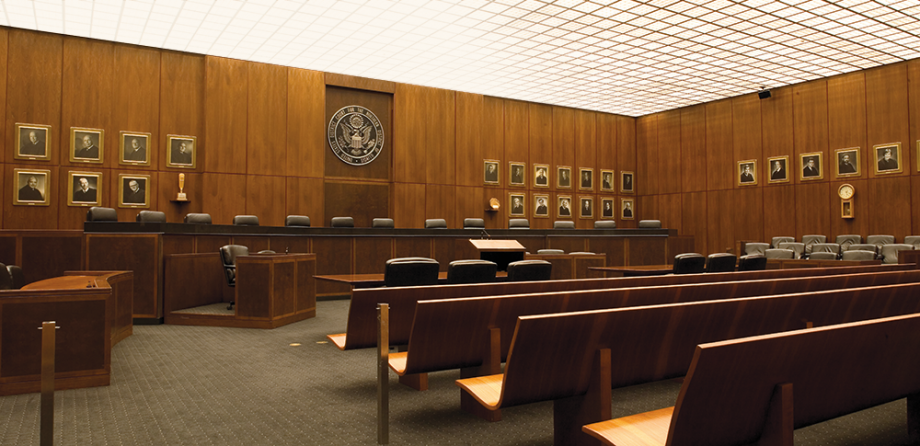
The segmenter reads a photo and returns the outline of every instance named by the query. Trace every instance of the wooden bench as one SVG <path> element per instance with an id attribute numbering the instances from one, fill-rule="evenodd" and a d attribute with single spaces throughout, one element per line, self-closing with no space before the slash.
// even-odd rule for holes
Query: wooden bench
<path id="1" fill-rule="evenodd" d="M 888 272 L 750 281 L 672 285 L 649 287 L 611 289 L 423 301 L 418 301 L 407 350 L 389 354 L 389 365 L 400 377 L 400 382 L 422 391 L 428 388 L 425 373 L 459 368 L 463 378 L 500 373 L 501 362 L 507 358 L 518 316 L 615 308 L 783 294 L 920 282 L 920 270 Z M 463 407 L 475 410 L 478 406 L 464 400 Z"/>
<path id="2" fill-rule="evenodd" d="M 801 329 L 811 324 L 822 326 L 920 312 L 920 283 L 792 294 L 544 315 L 519 317 L 504 373 L 458 380 L 457 385 L 470 394 L 487 410 L 549 400 L 554 401 L 554 444 L 595 444 L 595 440 L 581 431 L 582 425 L 611 419 L 610 389 L 684 376 L 689 368 L 696 346 L 705 343 Z"/>
<path id="3" fill-rule="evenodd" d="M 703 444 L 717 446 L 755 443 L 764 446 L 793 444 L 793 429 L 809 425 L 906 397 L 908 429 L 911 445 L 920 441 L 920 377 L 915 357 L 920 349 L 920 314 L 909 315 L 705 344 L 696 347 L 690 367 L 677 399 L 676 406 L 584 426 L 583 431 L 610 445 L 623 446 L 651 446 Z"/>
<path id="4" fill-rule="evenodd" d="M 379 303 L 388 303 L 390 307 L 390 340 L 392 345 L 403 345 L 408 344 L 416 303 L 420 300 L 448 299 L 452 298 L 520 294 L 591 289 L 618 288 L 678 284 L 752 280 L 844 274 L 867 272 L 907 270 L 915 267 L 909 265 L 884 265 L 761 271 L 646 277 L 592 279 L 530 282 L 476 284 L 360 289 L 353 290 L 346 326 L 346 333 L 326 335 L 341 350 L 376 347 L 377 341 L 376 327 L 377 321 L 376 309 Z"/>

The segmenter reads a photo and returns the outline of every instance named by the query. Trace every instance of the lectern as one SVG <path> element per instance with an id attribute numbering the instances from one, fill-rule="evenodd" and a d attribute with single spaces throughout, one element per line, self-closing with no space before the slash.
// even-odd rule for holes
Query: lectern
<path id="1" fill-rule="evenodd" d="M 480 252 L 480 259 L 495 262 L 499 271 L 506 271 L 509 263 L 516 261 L 523 260 L 524 257 L 525 247 L 515 240 L 494 240 L 470 239 L 470 243 Z"/>

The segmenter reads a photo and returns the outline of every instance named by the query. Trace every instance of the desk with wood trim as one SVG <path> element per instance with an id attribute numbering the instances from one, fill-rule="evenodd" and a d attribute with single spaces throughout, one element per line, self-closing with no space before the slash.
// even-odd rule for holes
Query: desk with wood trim
<path id="1" fill-rule="evenodd" d="M 376 288 L 385 286 L 385 275 L 381 273 L 377 274 L 355 274 L 333 275 L 320 275 L 314 276 L 317 280 L 340 283 L 344 283 L 349 285 L 354 289 Z M 496 282 L 504 282 L 507 278 L 507 271 L 496 271 Z M 438 279 L 438 285 L 447 285 L 447 272 L 439 272 Z"/>
<path id="2" fill-rule="evenodd" d="M 592 253 L 568 253 L 564 254 L 524 254 L 524 260 L 544 260 L 550 262 L 552 266 L 551 280 L 598 278 L 603 277 L 603 273 L 593 270 L 597 267 L 605 267 L 607 262 L 607 256 L 603 253 L 598 254 Z"/>
<path id="3" fill-rule="evenodd" d="M 643 265 L 645 266 L 623 267 L 591 267 L 589 270 L 604 274 L 608 278 L 631 277 L 635 277 L 654 276 L 671 274 L 673 271 L 673 265 Z"/>
<path id="4" fill-rule="evenodd" d="M 767 269 L 781 269 L 804 268 L 822 268 L 842 266 L 882 265 L 882 260 L 821 260 L 799 259 L 767 259 Z"/>

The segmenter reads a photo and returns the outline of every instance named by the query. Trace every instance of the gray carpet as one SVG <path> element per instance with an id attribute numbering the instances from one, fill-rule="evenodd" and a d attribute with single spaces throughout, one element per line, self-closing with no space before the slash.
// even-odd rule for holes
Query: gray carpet
<path id="1" fill-rule="evenodd" d="M 376 444 L 375 350 L 341 352 L 325 340 L 324 335 L 344 331 L 348 301 L 320 301 L 316 318 L 273 330 L 170 326 L 135 326 L 133 335 L 112 349 L 112 386 L 56 392 L 55 445 L 327 445 Z M 490 424 L 459 410 L 459 390 L 454 384 L 458 371 L 431 374 L 429 392 L 417 392 L 399 385 L 391 373 L 390 445 L 552 445 L 552 403 L 542 403 L 504 409 L 504 421 Z M 902 400 L 796 431 L 796 445 L 889 445 L 906 443 L 906 401 Z M 38 445 L 39 394 L 0 397 L 0 445 Z M 669 381 L 614 390 L 613 416 L 622 416 L 673 405 L 680 385 Z"/>

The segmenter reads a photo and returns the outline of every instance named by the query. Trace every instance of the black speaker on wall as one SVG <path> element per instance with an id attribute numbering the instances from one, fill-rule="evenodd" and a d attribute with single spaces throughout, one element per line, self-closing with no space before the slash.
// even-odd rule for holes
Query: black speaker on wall
<path id="1" fill-rule="evenodd" d="M 758 96 L 761 100 L 770 98 L 771 96 L 771 94 L 770 90 L 762 90 L 758 92 Z"/>

